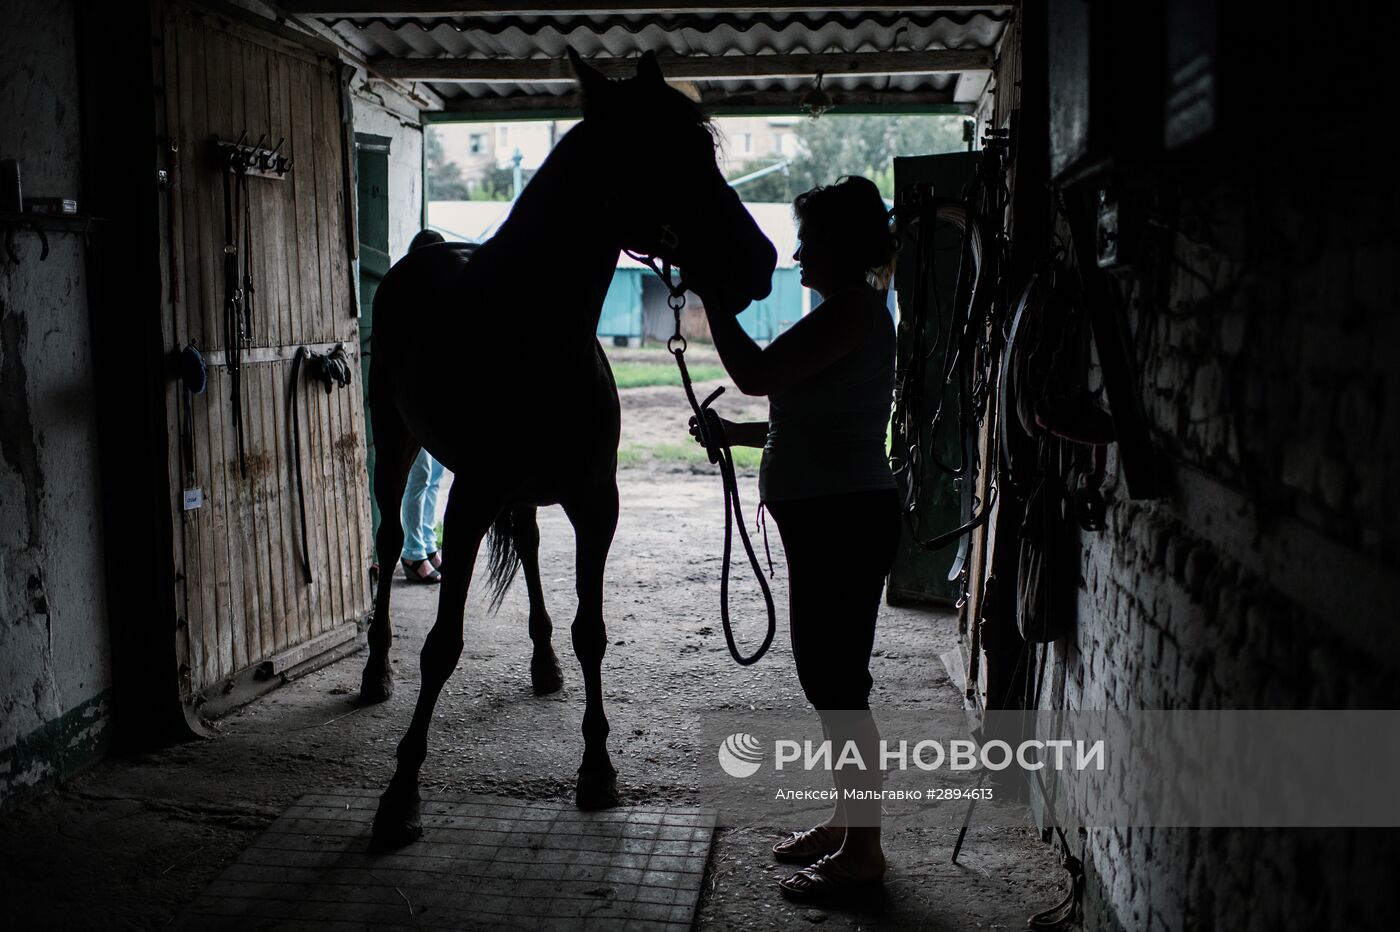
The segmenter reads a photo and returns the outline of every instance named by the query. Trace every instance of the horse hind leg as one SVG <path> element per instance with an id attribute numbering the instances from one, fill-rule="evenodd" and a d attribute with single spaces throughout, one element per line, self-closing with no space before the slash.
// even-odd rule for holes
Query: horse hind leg
<path id="1" fill-rule="evenodd" d="M 381 795 L 373 826 L 372 844 L 376 849 L 396 848 L 417 839 L 422 833 L 420 812 L 419 775 L 427 753 L 427 735 L 437 700 L 444 685 L 456 666 L 463 648 L 463 620 L 467 593 L 480 544 L 499 506 L 487 508 L 478 500 L 468 499 L 474 490 L 458 477 L 451 490 L 444 522 L 444 537 L 451 539 L 451 547 L 444 547 L 436 622 L 425 639 L 420 655 L 421 685 L 410 725 L 396 751 L 396 770 L 385 792 Z"/>
<path id="2" fill-rule="evenodd" d="M 616 484 L 611 481 L 600 494 L 565 503 L 565 509 L 575 529 L 577 545 L 576 581 L 579 607 L 571 630 L 574 649 L 582 668 L 586 703 L 582 726 L 585 748 L 576 786 L 576 805 L 582 809 L 603 809 L 618 805 L 620 800 L 615 771 L 605 745 L 610 728 L 604 711 L 601 678 L 601 664 L 606 650 L 607 638 L 602 609 L 604 572 L 607 557 L 616 528 L 619 510 Z"/>
<path id="3" fill-rule="evenodd" d="M 394 693 L 389 654 L 393 639 L 390 612 L 393 568 L 397 563 L 403 547 L 404 535 L 401 520 L 401 503 L 409 471 L 420 447 L 411 437 L 401 419 L 386 398 L 387 411 L 376 408 L 372 409 L 376 457 L 372 489 L 382 518 L 375 542 L 378 563 L 384 569 L 375 597 L 374 611 L 368 632 L 369 655 L 362 676 L 360 699 L 367 704 L 386 701 Z"/>
<path id="4" fill-rule="evenodd" d="M 537 508 L 533 506 L 519 506 L 511 510 L 511 522 L 513 542 L 526 580 L 529 602 L 528 630 L 533 646 L 530 670 L 533 693 L 537 695 L 547 695 L 557 692 L 562 686 L 562 674 L 557 656 L 552 646 L 552 620 L 547 610 L 542 589 L 538 558 L 540 538 L 537 520 Z"/>

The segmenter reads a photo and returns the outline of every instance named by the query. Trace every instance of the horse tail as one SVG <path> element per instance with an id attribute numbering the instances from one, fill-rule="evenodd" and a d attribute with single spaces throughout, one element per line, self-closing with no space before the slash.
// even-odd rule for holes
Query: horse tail
<path id="1" fill-rule="evenodd" d="M 494 613 L 498 610 L 521 565 L 521 559 L 515 545 L 513 513 L 511 508 L 504 508 L 487 532 L 489 610 Z"/>

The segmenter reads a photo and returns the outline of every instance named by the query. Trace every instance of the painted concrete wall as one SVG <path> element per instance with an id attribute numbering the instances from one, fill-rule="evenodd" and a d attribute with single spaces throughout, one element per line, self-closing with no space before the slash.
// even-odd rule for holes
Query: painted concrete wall
<path id="1" fill-rule="evenodd" d="M 25 230 L 14 237 L 19 264 L 0 256 L 0 800 L 80 766 L 101 749 L 111 679 L 97 482 L 98 472 L 90 339 L 81 237 L 48 231 L 50 255 L 41 263 L 39 236 Z M 72 3 L 59 0 L 18 0 L 0 5 L 0 158 L 18 158 L 26 196 L 81 196 L 78 83 Z"/>
<path id="2" fill-rule="evenodd" d="M 1172 494 L 1159 501 L 1128 501 L 1121 480 L 1113 485 L 1107 530 L 1081 534 L 1081 586 L 1074 634 L 1057 643 L 1045 703 L 1070 709 L 1343 709 L 1396 708 L 1400 700 L 1396 621 L 1400 592 L 1400 377 L 1395 367 L 1400 247 L 1392 207 L 1400 187 L 1392 180 L 1312 174 L 1309 192 L 1300 192 L 1294 180 L 1309 174 L 1301 153 L 1296 163 L 1258 166 L 1252 176 L 1177 187 L 1182 224 L 1157 244 L 1177 257 L 1165 280 L 1140 272 L 1133 280 L 1128 314 L 1152 437 L 1172 480 Z M 1388 907 L 1375 894 L 1400 851 L 1393 832 L 1093 829 L 1084 839 L 1090 871 L 1089 927 L 1165 930 L 1199 926 L 1243 930 L 1285 928 L 1383 927 Z M 1279 895 L 1260 900 L 1257 885 L 1282 883 Z M 1287 882 L 1306 875 L 1310 891 Z"/>
<path id="3" fill-rule="evenodd" d="M 1396 622 L 1400 593 L 1400 323 L 1400 186 L 1393 174 L 1346 170 L 1340 151 L 1325 136 L 1285 133 L 1277 140 L 1259 139 L 1259 119 L 1249 140 L 1212 139 L 1212 159 L 1137 179 L 1142 188 L 1132 203 L 1145 234 L 1131 246 L 1132 265 L 1115 272 L 1151 439 L 1170 490 L 1158 500 L 1130 500 L 1113 447 L 1108 468 L 1106 529 L 1074 534 L 1079 576 L 1070 633 L 1053 644 L 1041 708 L 1086 709 L 1394 709 L 1400 701 L 1400 650 Z M 1085 928 L 1143 930 L 1384 928 L 1393 925 L 1387 891 L 1400 850 L 1394 831 L 1092 828 L 1070 836 L 1086 867 Z M 1001 56 L 1000 88 L 1020 87 L 1016 56 Z"/>
<path id="4" fill-rule="evenodd" d="M 406 253 L 410 241 L 422 227 L 423 183 L 423 131 L 417 105 L 382 82 L 367 82 L 363 72 L 357 72 L 351 81 L 354 131 L 388 137 L 391 141 L 389 161 L 389 250 L 391 258 L 396 261 Z"/>

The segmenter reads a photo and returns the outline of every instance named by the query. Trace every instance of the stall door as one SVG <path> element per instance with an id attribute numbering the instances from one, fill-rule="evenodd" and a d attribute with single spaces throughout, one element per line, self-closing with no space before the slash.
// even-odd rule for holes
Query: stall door
<path id="1" fill-rule="evenodd" d="M 961 485 L 974 479 L 971 469 L 956 477 L 934 466 L 936 462 L 956 470 L 972 453 L 961 448 L 961 430 L 956 418 L 946 418 L 937 434 L 930 431 L 921 439 L 924 474 L 916 510 L 922 540 L 955 529 L 961 521 Z M 887 597 L 892 604 L 954 601 L 960 586 L 948 577 L 959 546 L 955 543 L 932 553 L 920 549 L 906 522 L 888 582 Z M 926 309 L 924 345 L 936 348 L 939 359 L 951 328 L 951 308 L 959 261 L 959 234 L 951 225 L 940 223 L 935 233 L 934 289 L 938 298 L 936 307 Z M 938 195 L 956 197 L 975 176 L 977 155 L 973 152 L 894 159 L 896 188 L 899 192 L 920 182 L 929 182 Z M 896 267 L 895 287 L 899 303 L 901 324 L 898 333 L 898 356 L 901 369 L 907 366 L 913 334 L 908 323 L 914 316 L 914 241 L 907 233 L 902 244 L 904 258 Z M 941 399 L 945 410 L 955 411 L 959 405 L 958 389 L 936 375 L 940 365 L 930 367 L 936 373 L 920 386 L 910 386 L 905 390 L 923 392 L 925 412 L 937 411 Z M 900 447 L 911 443 L 910 439 L 894 433 L 891 442 Z"/>
<path id="2" fill-rule="evenodd" d="M 369 393 L 369 366 L 372 332 L 372 306 L 377 288 L 391 266 L 389 251 L 389 174 L 390 138 L 358 132 L 355 136 L 357 179 L 360 307 L 364 310 L 359 319 L 358 339 L 360 351 L 361 397 L 365 404 L 364 429 L 366 452 L 366 474 L 373 477 L 375 457 L 373 434 L 367 408 Z M 368 495 L 371 518 L 371 542 L 377 535 L 380 517 L 373 495 Z"/>
<path id="3" fill-rule="evenodd" d="M 346 143 L 339 62 L 247 21 L 175 1 L 163 7 L 157 23 L 158 68 L 162 67 L 169 185 L 161 195 L 168 236 L 163 253 L 168 298 L 160 310 L 163 336 L 173 360 L 185 346 L 196 346 L 207 366 L 207 390 L 192 395 L 176 380 L 169 391 L 171 469 L 177 480 L 175 559 L 180 574 L 182 689 L 192 704 L 221 695 L 237 682 L 268 681 L 354 639 L 368 608 L 369 524 L 352 255 Z M 327 391 L 300 367 L 293 411 L 293 361 L 300 350 L 325 354 L 339 345 L 347 352 L 352 384 Z M 273 171 L 228 186 L 217 142 L 262 145 Z M 241 315 L 230 316 L 225 245 L 236 240 L 237 277 L 253 281 Z"/>

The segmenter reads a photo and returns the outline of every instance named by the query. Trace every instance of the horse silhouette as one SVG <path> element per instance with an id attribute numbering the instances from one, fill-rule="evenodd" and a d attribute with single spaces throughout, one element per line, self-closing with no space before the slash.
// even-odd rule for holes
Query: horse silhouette
<path id="1" fill-rule="evenodd" d="M 576 804 L 586 810 L 618 804 L 616 774 L 605 745 L 609 728 L 603 705 L 601 664 L 607 642 L 603 613 L 603 575 L 619 511 L 616 469 L 620 422 L 616 385 L 595 331 L 621 248 L 656 256 L 683 270 L 689 287 L 707 299 L 738 310 L 769 294 L 776 254 L 716 165 L 714 135 L 701 107 L 666 83 L 653 54 L 644 54 L 632 79 L 609 80 L 569 51 L 581 93 L 583 120 L 561 139 L 524 191 L 496 235 L 472 251 L 465 244 L 441 243 L 410 252 L 385 275 L 374 300 L 369 408 L 377 449 L 373 488 L 383 519 L 375 542 L 381 565 L 392 565 L 404 543 L 398 504 L 420 446 L 454 472 L 444 522 L 446 540 L 436 620 L 421 649 L 421 688 L 408 730 L 396 749 L 396 771 L 381 798 L 373 827 L 376 847 L 400 846 L 420 836 L 418 781 L 435 704 L 462 651 L 464 603 L 482 539 L 494 528 L 490 583 L 498 599 L 523 556 L 531 598 L 532 676 L 537 690 L 557 689 L 559 675 L 538 580 L 535 507 L 559 503 L 575 529 L 577 612 L 570 631 L 585 685 L 584 750 L 576 785 Z M 382 701 L 392 693 L 390 587 L 383 584 L 377 593 L 361 692 L 364 701 Z"/>

